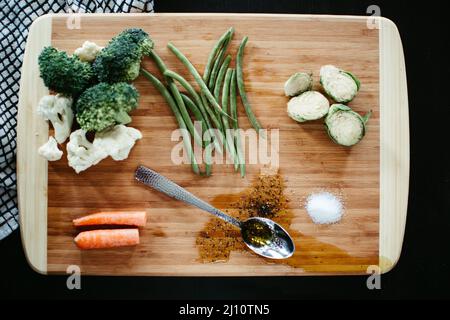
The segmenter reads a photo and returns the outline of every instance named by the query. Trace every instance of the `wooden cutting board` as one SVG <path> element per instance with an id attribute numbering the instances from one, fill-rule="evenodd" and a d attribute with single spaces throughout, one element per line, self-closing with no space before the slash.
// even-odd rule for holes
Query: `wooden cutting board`
<path id="1" fill-rule="evenodd" d="M 23 66 L 19 101 L 17 170 L 21 227 L 24 249 L 30 265 L 39 273 L 65 273 L 69 265 L 79 265 L 83 274 L 128 275 L 209 275 L 246 276 L 338 274 L 366 274 L 369 265 L 379 266 L 382 273 L 391 270 L 400 257 L 407 209 L 409 166 L 409 134 L 406 78 L 402 46 L 396 26 L 388 19 L 344 16 L 208 14 L 135 14 L 117 15 L 97 14 L 80 16 L 54 15 L 41 17 L 34 22 L 29 34 Z M 67 164 L 66 153 L 60 161 L 48 163 L 37 155 L 37 148 L 48 140 L 48 124 L 36 115 L 36 106 L 40 98 L 48 92 L 39 76 L 37 57 L 43 47 L 49 44 L 71 53 L 87 39 L 104 46 L 115 34 L 129 27 L 140 27 L 147 31 L 156 42 L 156 50 L 171 68 L 192 80 L 185 68 L 165 47 L 170 40 L 202 71 L 214 43 L 225 30 L 232 26 L 237 30 L 230 51 L 234 55 L 242 36 L 249 35 L 244 61 L 245 82 L 254 111 L 265 128 L 280 129 L 279 171 L 285 182 L 291 217 L 287 226 L 295 236 L 298 251 L 288 262 L 280 263 L 264 259 L 246 251 L 233 251 L 228 262 L 200 263 L 196 238 L 211 216 L 161 195 L 134 181 L 133 174 L 137 165 L 144 164 L 167 176 L 200 197 L 223 209 L 228 209 L 231 201 L 250 186 L 261 171 L 262 165 L 248 165 L 248 175 L 243 179 L 228 165 L 215 165 L 213 176 L 208 178 L 195 176 L 188 165 L 173 165 L 170 159 L 172 148 L 178 143 L 171 140 L 171 133 L 177 126 L 169 108 L 163 99 L 145 79 L 139 77 L 135 84 L 141 95 L 140 106 L 133 114 L 132 126 L 141 130 L 144 138 L 139 141 L 126 161 L 116 162 L 108 159 L 78 175 Z M 283 93 L 283 82 L 295 71 L 312 71 L 317 84 L 320 67 L 325 64 L 333 64 L 353 72 L 361 79 L 362 89 L 350 106 L 361 113 L 373 110 L 366 138 L 350 150 L 334 144 L 328 138 L 321 121 L 303 124 L 292 121 L 286 114 L 287 99 Z M 149 222 L 141 232 L 141 244 L 136 247 L 93 251 L 79 251 L 72 241 L 77 232 L 70 222 L 75 218 L 98 210 L 146 209 Z M 304 201 L 310 192 L 325 189 L 342 195 L 345 205 L 345 216 L 339 224 L 328 226 L 313 225 L 304 208 Z M 240 124 L 245 129 L 250 127 L 243 110 L 239 104 Z M 145 58 L 144 66 L 159 75 L 151 61 Z"/>

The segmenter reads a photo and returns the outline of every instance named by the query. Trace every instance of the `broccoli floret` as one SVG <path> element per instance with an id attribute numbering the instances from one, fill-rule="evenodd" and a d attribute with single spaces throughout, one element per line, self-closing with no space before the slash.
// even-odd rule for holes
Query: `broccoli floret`
<path id="1" fill-rule="evenodd" d="M 115 39 L 119 41 L 124 41 L 128 42 L 130 41 L 135 43 L 138 44 L 143 55 L 147 55 L 150 53 L 154 46 L 153 42 L 147 33 L 143 30 L 139 28 L 132 28 L 124 30 L 119 35 L 112 39 L 114 40 Z"/>
<path id="2" fill-rule="evenodd" d="M 57 50 L 56 48 L 50 46 L 44 48 L 39 56 L 38 61 L 40 69 L 40 74 L 45 84 L 49 89 L 63 94 L 75 96 L 75 97 L 82 93 L 85 89 L 95 83 L 96 79 L 92 67 L 89 63 L 81 61 L 77 56 L 68 56 L 65 52 Z"/>
<path id="3" fill-rule="evenodd" d="M 141 60 L 143 55 L 148 55 L 153 48 L 153 42 L 147 33 L 141 29 L 134 28 L 125 30 L 111 40 L 107 46 L 98 54 L 93 64 L 94 70 L 100 82 L 106 82 L 110 83 L 119 82 L 130 82 L 137 78 L 139 74 Z"/>
<path id="4" fill-rule="evenodd" d="M 104 83 L 100 83 L 88 89 L 82 93 L 77 102 L 76 107 L 77 113 L 76 118 L 81 128 L 87 131 L 101 131 L 110 127 L 116 124 L 126 124 L 132 121 L 128 113 L 138 107 L 138 92 L 134 86 L 123 82 L 113 84 Z"/>

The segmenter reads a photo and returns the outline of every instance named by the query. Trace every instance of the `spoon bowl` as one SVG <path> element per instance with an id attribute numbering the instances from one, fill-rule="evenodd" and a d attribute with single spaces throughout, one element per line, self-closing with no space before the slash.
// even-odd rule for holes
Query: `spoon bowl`
<path id="1" fill-rule="evenodd" d="M 241 223 L 241 233 L 243 240 L 247 247 L 259 255 L 272 259 L 285 259 L 291 257 L 295 250 L 295 244 L 287 231 L 274 221 L 266 218 L 258 217 L 252 217 Z"/>

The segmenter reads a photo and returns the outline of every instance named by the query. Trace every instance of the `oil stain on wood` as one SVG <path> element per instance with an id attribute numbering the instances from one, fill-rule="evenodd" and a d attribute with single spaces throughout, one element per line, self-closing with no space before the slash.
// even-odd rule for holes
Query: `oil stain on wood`
<path id="1" fill-rule="evenodd" d="M 294 215 L 289 208 L 289 200 L 285 195 L 283 178 L 278 174 L 273 175 L 260 175 L 252 186 L 247 190 L 237 195 L 219 195 L 213 200 L 213 204 L 231 203 L 231 208 L 227 213 L 241 220 L 245 220 L 251 217 L 258 216 L 270 218 L 287 230 L 294 240 L 296 248 L 294 255 L 288 259 L 280 260 L 273 260 L 258 256 L 247 248 L 241 238 L 239 229 L 213 216 L 198 234 L 196 242 L 199 250 L 199 260 L 204 263 L 228 262 L 232 251 L 247 251 L 265 263 L 272 264 L 280 263 L 296 268 L 300 268 L 309 273 L 325 273 L 335 271 L 337 265 L 342 266 L 348 266 L 346 272 L 364 273 L 370 265 L 378 265 L 378 257 L 355 257 L 336 246 L 319 240 L 313 236 L 304 234 L 292 228 L 292 222 Z"/>

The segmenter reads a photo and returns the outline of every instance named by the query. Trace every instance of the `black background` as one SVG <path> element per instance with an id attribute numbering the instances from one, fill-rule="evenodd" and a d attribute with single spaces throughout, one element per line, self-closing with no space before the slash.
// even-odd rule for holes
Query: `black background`
<path id="1" fill-rule="evenodd" d="M 366 287 L 366 277 L 308 277 L 218 278 L 98 277 L 82 277 L 82 290 L 69 291 L 66 287 L 66 276 L 43 276 L 33 272 L 27 265 L 21 245 L 19 232 L 0 242 L 0 298 L 105 298 L 128 299 L 132 298 L 167 299 L 242 299 L 357 298 L 379 299 L 412 298 L 449 298 L 450 276 L 449 228 L 450 224 L 450 171 L 448 122 L 450 106 L 448 100 L 450 72 L 448 46 L 449 19 L 445 15 L 445 2 L 428 1 L 415 4 L 411 1 L 347 1 L 229 0 L 199 0 L 195 1 L 156 0 L 156 12 L 238 12 L 339 14 L 366 15 L 366 8 L 373 3 L 379 5 L 382 16 L 388 17 L 397 24 L 403 41 L 408 79 L 411 149 L 410 193 L 407 224 L 402 256 L 396 268 L 382 277 L 382 290 L 369 291 Z"/>

